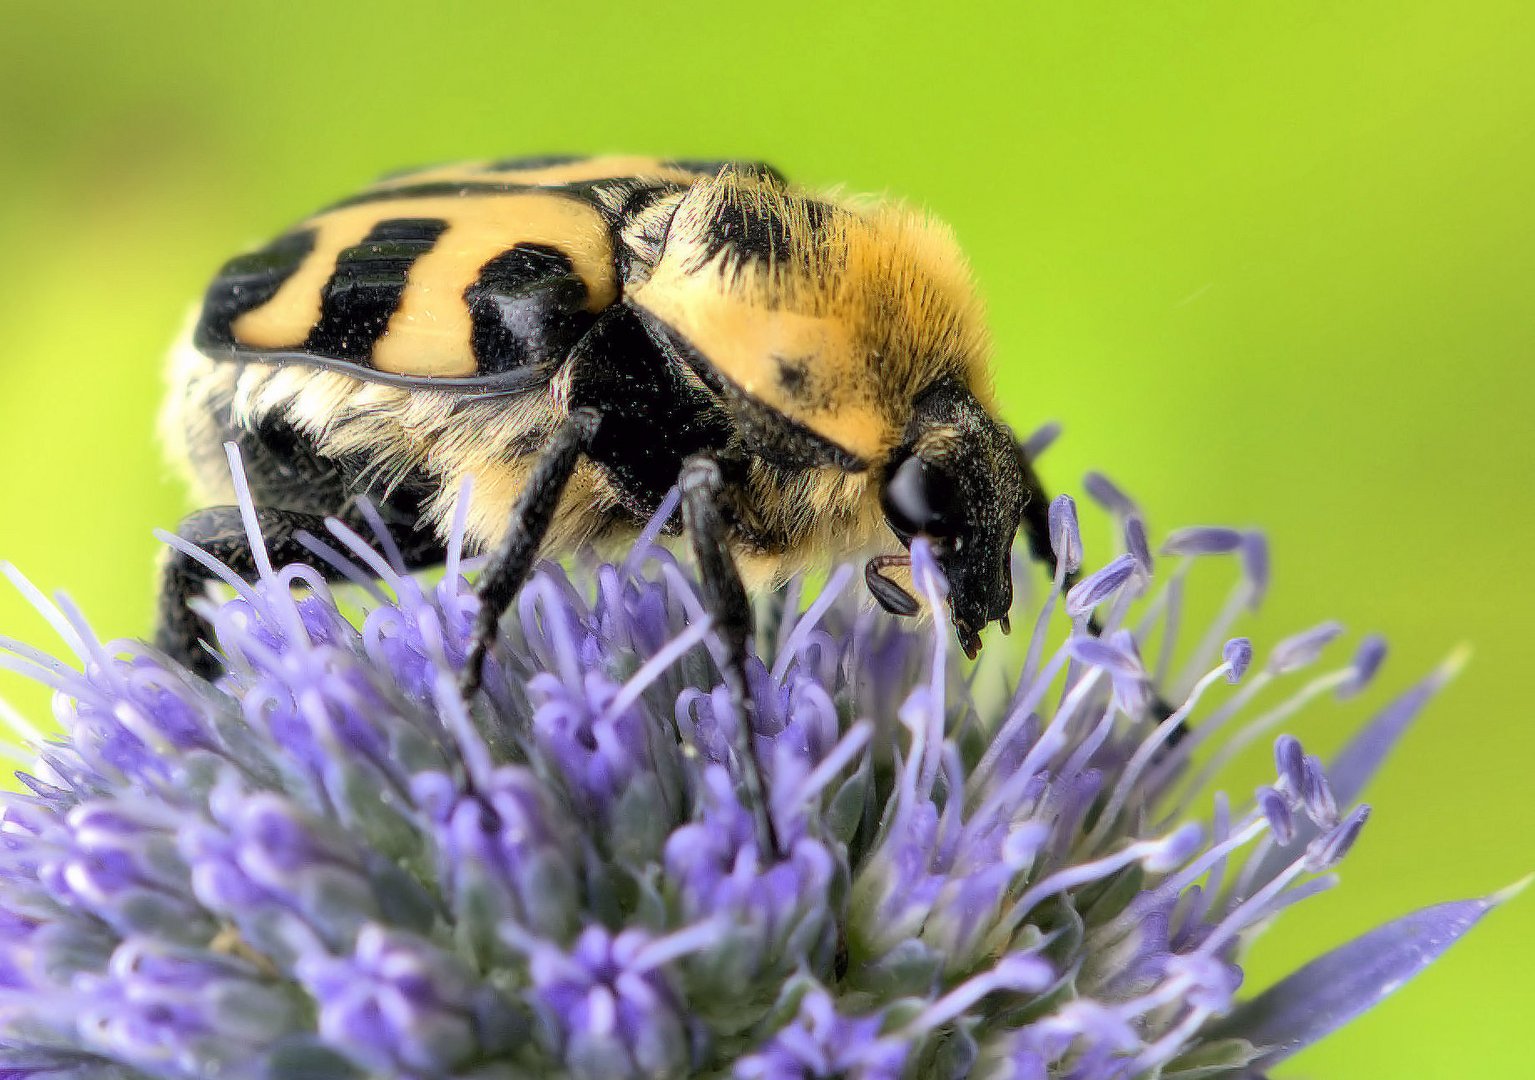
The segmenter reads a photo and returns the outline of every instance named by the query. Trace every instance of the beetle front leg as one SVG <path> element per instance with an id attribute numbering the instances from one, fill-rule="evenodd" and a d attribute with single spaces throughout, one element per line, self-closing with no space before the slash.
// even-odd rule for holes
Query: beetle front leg
<path id="1" fill-rule="evenodd" d="M 755 712 L 747 681 L 746 664 L 753 623 L 751 606 L 728 543 L 728 527 L 719 504 L 724 483 L 718 463 L 711 458 L 694 456 L 685 462 L 679 481 L 684 525 L 698 566 L 704 602 L 726 653 L 721 672 L 736 715 L 735 753 L 754 818 L 759 849 L 766 856 L 780 853 L 753 737 Z"/>
<path id="2" fill-rule="evenodd" d="M 460 683 L 465 698 L 472 696 L 480 687 L 485 660 L 498 632 L 500 618 L 513 602 L 530 573 L 538 551 L 548 531 L 569 480 L 595 436 L 602 417 L 595 409 L 585 408 L 574 410 L 560 425 L 538 461 L 512 513 L 509 527 L 478 581 L 476 591 L 480 606 Z"/>

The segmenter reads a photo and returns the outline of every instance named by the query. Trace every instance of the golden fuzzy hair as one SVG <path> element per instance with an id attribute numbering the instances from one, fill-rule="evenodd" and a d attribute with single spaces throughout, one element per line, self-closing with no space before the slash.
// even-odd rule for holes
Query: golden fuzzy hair
<path id="1" fill-rule="evenodd" d="M 630 297 L 677 331 L 724 376 L 752 398 L 805 425 L 866 462 L 878 462 L 900 443 L 915 395 L 943 377 L 958 377 L 985 406 L 990 407 L 989 340 L 984 314 L 969 267 L 951 231 L 942 222 L 895 202 L 821 201 L 764 177 L 728 171 L 692 185 L 676 210 L 658 266 Z"/>

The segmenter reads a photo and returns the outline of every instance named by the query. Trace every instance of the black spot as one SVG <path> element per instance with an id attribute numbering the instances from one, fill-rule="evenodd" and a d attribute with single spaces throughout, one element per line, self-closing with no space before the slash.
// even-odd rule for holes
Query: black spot
<path id="1" fill-rule="evenodd" d="M 377 223 L 362 243 L 340 252 L 333 274 L 322 291 L 320 318 L 310 333 L 304 348 L 318 355 L 366 363 L 399 304 L 411 267 L 417 259 L 431 249 L 447 225 L 442 219 L 400 218 Z"/>
<path id="2" fill-rule="evenodd" d="M 331 204 L 323 209 L 321 214 L 356 206 L 382 202 L 407 202 L 414 199 L 441 198 L 488 198 L 532 193 L 557 198 L 566 198 L 603 209 L 594 197 L 599 186 L 617 183 L 635 183 L 629 178 L 607 178 L 548 185 L 517 182 L 448 180 L 405 184 L 397 187 L 366 190 Z"/>
<path id="3" fill-rule="evenodd" d="M 205 295 L 202 311 L 193 341 L 201 349 L 226 349 L 234 345 L 232 323 L 242 315 L 267 303 L 312 252 L 315 236 L 313 229 L 284 234 L 260 250 L 238 256 L 224 264 Z"/>
<path id="4" fill-rule="evenodd" d="M 802 400 L 808 395 L 810 376 L 810 364 L 805 358 L 789 358 L 774 356 L 777 367 L 777 374 L 779 385 L 788 396 Z"/>
<path id="5" fill-rule="evenodd" d="M 481 375 L 501 374 L 518 368 L 561 362 L 595 319 L 586 309 L 589 292 L 564 253 L 545 245 L 522 244 L 485 263 L 477 280 L 464 293 L 472 321 L 472 348 Z"/>
<path id="6" fill-rule="evenodd" d="M 803 247 L 796 251 L 790 239 L 790 219 L 778 209 L 756 206 L 740 200 L 730 200 L 720 208 L 705 238 L 699 265 L 704 265 L 722 255 L 730 262 L 738 264 L 765 263 L 771 264 L 787 260 L 807 260 L 816 245 L 819 236 L 824 233 L 833 211 L 829 205 L 809 200 L 795 200 L 796 209 L 802 210 L 806 228 L 800 238 Z"/>

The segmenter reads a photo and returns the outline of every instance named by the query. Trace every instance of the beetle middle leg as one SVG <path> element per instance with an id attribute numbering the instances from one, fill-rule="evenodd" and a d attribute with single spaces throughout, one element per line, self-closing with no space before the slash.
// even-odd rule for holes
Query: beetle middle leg
<path id="1" fill-rule="evenodd" d="M 501 617 L 514 600 L 531 572 L 537 552 L 548 531 L 569 480 L 596 435 L 602 416 L 593 408 L 575 409 L 560 425 L 535 466 L 513 510 L 508 529 L 478 581 L 476 591 L 480 605 L 460 685 L 466 698 L 478 691 L 487 654 L 497 634 Z"/>

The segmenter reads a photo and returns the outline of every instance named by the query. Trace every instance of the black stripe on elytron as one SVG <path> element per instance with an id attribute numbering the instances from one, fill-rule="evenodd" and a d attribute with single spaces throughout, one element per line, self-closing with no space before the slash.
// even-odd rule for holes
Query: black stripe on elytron
<path id="1" fill-rule="evenodd" d="M 315 232 L 311 229 L 284 234 L 259 250 L 237 256 L 222 267 L 207 290 L 193 340 L 198 349 L 219 349 L 234 346 L 232 324 L 240 316 L 270 301 L 283 283 L 298 269 L 313 250 Z"/>
<path id="2" fill-rule="evenodd" d="M 400 301 L 412 264 L 431 248 L 448 225 L 444 220 L 431 218 L 399 218 L 378 222 L 361 243 L 341 251 L 331 276 L 322 290 L 320 315 L 305 343 L 305 349 L 316 354 L 364 363 L 370 359 L 373 347 L 386 328 Z"/>
<path id="3" fill-rule="evenodd" d="M 382 183 L 397 180 L 415 174 L 431 170 L 449 167 L 456 163 L 435 162 L 437 163 L 409 166 L 392 169 L 377 176 L 374 183 Z"/>
<path id="4" fill-rule="evenodd" d="M 464 292 L 472 323 L 472 348 L 480 375 L 491 376 L 562 361 L 596 318 L 586 307 L 590 296 L 585 284 L 575 272 L 571 260 L 556 248 L 537 244 L 519 244 L 486 263 L 475 283 Z"/>

